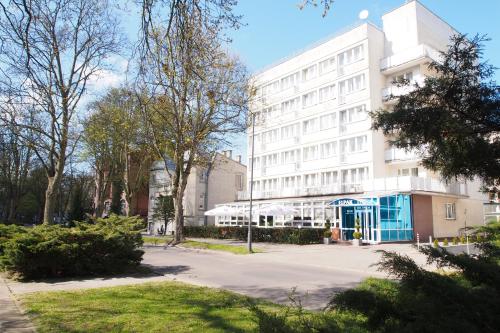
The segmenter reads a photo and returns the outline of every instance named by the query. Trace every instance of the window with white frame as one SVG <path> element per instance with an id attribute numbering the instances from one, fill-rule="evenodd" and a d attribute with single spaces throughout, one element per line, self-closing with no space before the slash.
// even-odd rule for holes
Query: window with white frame
<path id="1" fill-rule="evenodd" d="M 302 70 L 302 81 L 307 81 L 316 77 L 317 68 L 316 64 L 314 64 Z"/>
<path id="2" fill-rule="evenodd" d="M 289 75 L 281 79 L 281 89 L 284 90 L 292 87 L 298 84 L 299 80 L 299 72 L 295 72 L 295 73 Z"/>
<path id="3" fill-rule="evenodd" d="M 294 111 L 298 109 L 299 105 L 300 98 L 298 97 L 291 99 L 286 101 L 282 103 L 282 113 L 285 113 Z"/>
<path id="4" fill-rule="evenodd" d="M 264 117 L 264 121 L 266 119 L 269 119 L 275 117 L 279 114 L 279 105 L 277 104 L 264 109 L 263 108 L 262 115 Z"/>
<path id="5" fill-rule="evenodd" d="M 279 92 L 280 86 L 280 81 L 278 80 L 275 81 L 270 83 L 266 85 L 262 88 L 262 94 L 263 96 L 270 95 L 274 93 Z"/>
<path id="6" fill-rule="evenodd" d="M 341 126 L 351 123 L 359 121 L 362 121 L 367 119 L 367 114 L 365 105 L 361 105 L 354 107 L 344 110 L 339 111 L 339 121 Z"/>
<path id="7" fill-rule="evenodd" d="M 306 174 L 308 175 L 304 175 L 304 184 L 302 184 L 306 187 L 317 187 L 318 185 L 318 175 L 316 174 Z"/>
<path id="8" fill-rule="evenodd" d="M 278 164 L 279 163 L 278 158 L 278 153 L 275 153 L 271 154 L 263 156 L 263 160 L 264 166 L 274 166 Z"/>
<path id="9" fill-rule="evenodd" d="M 368 169 L 369 168 L 366 167 L 362 168 L 356 168 L 352 169 L 342 170 L 342 183 L 345 184 L 359 184 L 368 179 Z"/>
<path id="10" fill-rule="evenodd" d="M 333 84 L 319 89 L 319 103 L 322 103 L 335 98 L 336 86 L 337 85 Z"/>
<path id="11" fill-rule="evenodd" d="M 446 215 L 446 219 L 452 220 L 456 219 L 456 208 L 455 203 L 446 203 L 445 205 Z"/>
<path id="12" fill-rule="evenodd" d="M 328 130 L 326 129 L 334 128 L 336 125 L 336 113 L 334 112 L 320 117 L 320 130 Z"/>
<path id="13" fill-rule="evenodd" d="M 282 187 L 285 188 L 296 188 L 300 186 L 300 176 L 291 176 L 287 177 L 283 177 L 282 180 Z"/>
<path id="14" fill-rule="evenodd" d="M 303 161 L 306 161 L 318 159 L 318 146 L 316 145 L 312 146 L 306 147 L 303 148 Z"/>
<path id="15" fill-rule="evenodd" d="M 342 154 L 349 153 L 357 153 L 367 151 L 367 137 L 368 136 L 364 135 L 362 136 L 354 137 L 347 139 L 345 139 L 340 141 L 340 146 L 341 152 Z"/>
<path id="16" fill-rule="evenodd" d="M 304 108 L 315 105 L 316 103 L 316 91 L 312 91 L 308 93 L 303 95 L 302 98 L 302 107 Z"/>
<path id="17" fill-rule="evenodd" d="M 416 168 L 402 168 L 398 169 L 398 176 L 410 176 L 410 175 L 414 177 L 418 177 L 418 167 L 414 167 Z"/>
<path id="18" fill-rule="evenodd" d="M 306 120 L 303 123 L 303 134 L 312 133 L 316 131 L 317 131 L 317 118 L 314 118 Z"/>
<path id="19" fill-rule="evenodd" d="M 261 162 L 260 164 L 261 158 L 259 157 L 254 157 L 253 161 L 253 165 L 254 169 L 260 168 L 261 166 Z M 252 162 L 252 160 L 250 157 L 249 161 Z"/>
<path id="20" fill-rule="evenodd" d="M 279 137 L 279 129 L 271 129 L 273 130 L 269 130 L 262 133 L 263 141 L 265 143 L 272 143 L 278 141 Z"/>
<path id="21" fill-rule="evenodd" d="M 319 63 L 319 75 L 322 75 L 332 71 L 335 69 L 335 61 L 336 61 L 335 57 L 331 57 L 327 59 L 320 62 Z"/>
<path id="22" fill-rule="evenodd" d="M 299 135 L 299 123 L 294 123 L 296 124 L 293 124 L 281 127 L 281 139 L 289 139 L 295 137 Z"/>
<path id="23" fill-rule="evenodd" d="M 410 72 L 406 72 L 406 73 L 393 76 L 393 83 L 400 83 L 405 81 L 412 82 L 413 78 L 413 72 L 409 71 Z"/>
<path id="24" fill-rule="evenodd" d="M 261 182 L 259 181 L 254 181 L 253 184 L 253 190 L 258 191 L 262 190 L 261 189 Z M 250 185 L 249 186 L 250 188 Z"/>
<path id="25" fill-rule="evenodd" d="M 278 188 L 278 178 L 275 178 L 271 179 L 266 179 L 262 181 L 263 183 L 263 190 L 266 191 L 270 191 L 277 190 Z"/>
<path id="26" fill-rule="evenodd" d="M 331 142 L 321 144 L 321 157 L 324 158 L 329 158 L 335 156 L 337 151 L 337 142 L 335 141 Z"/>
<path id="27" fill-rule="evenodd" d="M 360 74 L 355 76 L 339 82 L 339 96 L 345 96 L 345 95 L 359 91 L 365 88 L 365 74 Z"/>
<path id="28" fill-rule="evenodd" d="M 324 186 L 330 186 L 336 184 L 338 180 L 337 179 L 337 171 L 331 171 L 327 172 L 322 172 L 321 177 L 321 185 Z"/>
<path id="29" fill-rule="evenodd" d="M 287 164 L 299 162 L 299 160 L 300 150 L 296 149 L 293 150 L 285 151 L 281 153 L 281 158 L 282 164 Z"/>
<path id="30" fill-rule="evenodd" d="M 363 45 L 359 45 L 355 47 L 354 47 L 339 54 L 337 58 L 339 67 L 342 67 L 358 61 L 363 59 L 364 57 L 364 50 Z"/>

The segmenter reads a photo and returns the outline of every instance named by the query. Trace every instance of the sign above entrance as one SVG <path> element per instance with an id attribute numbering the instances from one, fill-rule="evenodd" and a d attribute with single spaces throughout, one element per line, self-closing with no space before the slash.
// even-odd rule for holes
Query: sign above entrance
<path id="1" fill-rule="evenodd" d="M 360 206 L 358 205 L 371 206 L 376 205 L 376 203 L 369 199 L 364 199 L 344 198 L 340 198 L 330 202 L 330 205 L 335 206 Z"/>

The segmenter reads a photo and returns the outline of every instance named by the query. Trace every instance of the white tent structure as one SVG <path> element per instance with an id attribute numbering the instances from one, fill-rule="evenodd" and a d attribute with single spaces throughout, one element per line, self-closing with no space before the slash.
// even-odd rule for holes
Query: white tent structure
<path id="1" fill-rule="evenodd" d="M 291 206 L 284 205 L 280 204 L 271 204 L 266 206 L 254 209 L 253 211 L 255 214 L 267 216 L 271 216 L 292 215 L 299 212 L 298 211 L 298 210 Z"/>
<path id="2" fill-rule="evenodd" d="M 240 215 L 245 212 L 241 210 L 231 206 L 223 205 L 224 206 L 219 206 L 205 212 L 204 215 L 209 216 L 235 216 Z"/>

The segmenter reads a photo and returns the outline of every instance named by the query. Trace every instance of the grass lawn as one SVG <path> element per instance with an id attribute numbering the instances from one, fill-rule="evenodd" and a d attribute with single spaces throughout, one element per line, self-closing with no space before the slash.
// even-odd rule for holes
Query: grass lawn
<path id="1" fill-rule="evenodd" d="M 229 252 L 235 254 L 247 254 L 249 253 L 246 246 L 242 245 L 236 245 L 216 244 L 212 243 L 195 241 L 188 240 L 181 243 L 180 246 L 189 248 L 206 249 L 212 250 Z M 262 253 L 263 251 L 257 248 L 253 248 L 253 252 Z"/>
<path id="2" fill-rule="evenodd" d="M 171 236 L 160 236 L 156 237 L 152 236 L 142 236 L 142 238 L 144 242 L 144 244 L 153 245 L 163 245 L 167 242 L 168 242 L 173 239 L 172 238 Z"/>
<path id="3" fill-rule="evenodd" d="M 199 287 L 177 282 L 164 282 L 138 285 L 84 290 L 80 291 L 35 293 L 24 296 L 22 302 L 33 317 L 39 332 L 94 332 L 223 332 L 254 332 L 257 328 L 255 316 L 247 307 L 249 298 L 222 290 Z M 260 302 L 265 309 L 279 309 L 279 306 L 268 303 Z"/>

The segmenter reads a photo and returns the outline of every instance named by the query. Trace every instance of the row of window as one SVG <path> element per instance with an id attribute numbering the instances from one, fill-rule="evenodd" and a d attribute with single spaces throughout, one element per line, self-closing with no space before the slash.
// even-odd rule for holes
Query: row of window
<path id="1" fill-rule="evenodd" d="M 302 161 L 309 161 L 321 158 L 328 158 L 336 156 L 338 151 L 337 146 L 339 145 L 341 154 L 357 153 L 366 151 L 368 150 L 367 135 L 363 135 L 338 141 L 334 141 L 308 146 L 302 148 L 302 154 L 301 153 L 301 149 L 293 149 L 279 153 L 277 152 L 254 158 L 254 168 L 259 168 L 262 166 L 275 166 L 281 164 L 286 164 L 301 162 L 300 156 L 302 155 Z"/>
<path id="2" fill-rule="evenodd" d="M 338 83 L 338 89 L 336 84 L 331 84 L 309 92 L 305 94 L 284 101 L 280 104 L 276 104 L 263 109 L 260 115 L 261 119 L 268 119 L 276 117 L 282 114 L 286 114 L 294 111 L 298 111 L 300 107 L 305 108 L 310 107 L 319 103 L 323 103 L 333 99 L 337 96 L 343 97 L 348 94 L 364 89 L 366 87 L 365 74 L 360 74 L 344 80 Z"/>
<path id="3" fill-rule="evenodd" d="M 296 137 L 300 136 L 300 122 L 262 132 L 262 134 L 256 134 L 255 137 L 256 142 L 271 143 Z M 302 134 L 314 133 L 318 131 L 326 130 L 337 127 L 337 112 L 331 112 L 331 113 L 314 118 L 309 119 L 302 122 Z M 346 130 L 345 126 L 351 123 L 367 119 L 367 114 L 365 105 L 361 105 L 351 108 L 339 111 L 339 123 L 342 129 L 341 132 L 345 132 Z M 252 142 L 251 137 L 248 143 Z"/>
<path id="4" fill-rule="evenodd" d="M 283 189 L 292 189 L 304 187 L 308 188 L 321 187 L 327 187 L 339 184 L 339 171 L 328 171 L 326 172 L 314 173 L 302 175 L 279 177 L 253 181 L 254 191 L 275 191 Z M 340 172 L 340 179 L 342 184 L 360 184 L 369 178 L 367 166 L 361 168 L 357 168 L 342 170 Z"/>
<path id="5" fill-rule="evenodd" d="M 341 69 L 345 66 L 361 60 L 364 58 L 364 49 L 362 44 L 338 54 L 337 57 L 333 56 L 295 72 L 284 77 L 276 80 L 263 86 L 261 91 L 263 96 L 272 94 L 277 92 L 282 91 L 297 85 L 301 82 L 305 82 L 331 72 L 337 68 Z"/>

